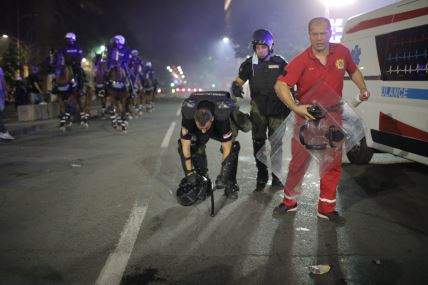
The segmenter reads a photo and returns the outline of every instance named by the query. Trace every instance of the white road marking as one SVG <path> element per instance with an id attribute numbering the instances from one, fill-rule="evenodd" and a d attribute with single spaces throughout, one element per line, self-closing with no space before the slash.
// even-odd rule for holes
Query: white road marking
<path id="1" fill-rule="evenodd" d="M 177 110 L 176 115 L 176 116 L 180 116 L 181 114 L 181 107 Z"/>
<path id="2" fill-rule="evenodd" d="M 143 220 L 146 214 L 148 205 L 138 205 L 138 201 L 136 201 L 128 221 L 121 234 L 121 236 L 115 251 L 110 254 L 96 282 L 96 285 L 119 285 L 131 254 L 137 237 Z"/>
<path id="3" fill-rule="evenodd" d="M 143 201 L 141 198 L 136 200 L 127 222 L 122 232 L 118 243 L 115 249 L 115 251 L 110 254 L 95 284 L 98 285 L 119 285 L 123 276 L 139 232 L 147 211 L 148 206 L 153 196 L 154 191 L 151 191 L 149 199 Z M 155 174 L 151 177 L 155 177 L 159 174 L 161 166 L 161 159 L 170 140 L 176 124 L 176 122 L 172 122 L 162 142 L 160 154 L 155 165 Z M 153 189 L 154 180 L 153 178 L 148 181 L 147 189 Z"/>
<path id="4" fill-rule="evenodd" d="M 176 122 L 172 122 L 163 140 L 161 144 L 161 148 L 167 148 L 168 146 L 173 132 L 176 124 Z"/>

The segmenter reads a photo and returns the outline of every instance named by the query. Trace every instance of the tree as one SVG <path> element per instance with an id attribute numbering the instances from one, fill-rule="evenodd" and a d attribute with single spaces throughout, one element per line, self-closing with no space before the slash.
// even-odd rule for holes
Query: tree
<path id="1" fill-rule="evenodd" d="M 20 66 L 18 58 L 18 48 L 16 39 L 10 38 L 7 40 L 9 41 L 8 46 L 2 56 L 0 64 L 3 68 L 6 80 L 9 85 L 13 83 L 14 75 L 15 71 L 20 69 L 23 65 Z M 24 46 L 20 42 L 20 61 L 21 63 L 25 62 L 25 54 L 26 54 Z"/>

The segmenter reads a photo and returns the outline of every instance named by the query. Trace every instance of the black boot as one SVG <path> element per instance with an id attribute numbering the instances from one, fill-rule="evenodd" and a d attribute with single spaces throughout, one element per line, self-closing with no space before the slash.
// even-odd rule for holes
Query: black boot
<path id="1" fill-rule="evenodd" d="M 224 192 L 226 197 L 232 199 L 237 199 L 239 195 L 239 185 L 235 182 L 236 183 L 231 183 L 227 185 L 226 184 L 225 190 Z"/>
<path id="2" fill-rule="evenodd" d="M 255 190 L 253 191 L 258 192 L 263 191 L 267 183 L 268 179 L 268 171 L 267 166 L 262 163 L 262 162 L 258 160 L 256 156 L 260 149 L 264 146 L 265 142 L 264 140 L 253 140 L 253 149 L 254 153 L 253 153 L 256 160 L 257 173 L 256 186 Z"/>
<path id="3" fill-rule="evenodd" d="M 256 182 L 256 187 L 254 191 L 257 192 L 263 191 L 267 183 L 268 177 L 268 172 L 267 168 L 263 165 L 265 167 L 258 167 L 257 177 Z M 258 163 L 262 164 L 261 162 L 257 161 L 256 164 L 257 165 Z"/>
<path id="4" fill-rule="evenodd" d="M 280 179 L 274 174 L 272 172 L 272 178 L 271 189 L 274 190 L 280 190 L 284 188 L 284 186 Z"/>

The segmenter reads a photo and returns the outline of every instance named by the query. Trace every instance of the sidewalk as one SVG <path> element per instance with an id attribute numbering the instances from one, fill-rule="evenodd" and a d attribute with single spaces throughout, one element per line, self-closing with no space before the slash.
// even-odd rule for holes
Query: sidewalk
<path id="1" fill-rule="evenodd" d="M 54 119 L 40 120 L 34 121 L 20 122 L 16 120 L 9 120 L 5 119 L 5 125 L 10 134 L 14 137 L 17 138 L 30 134 L 34 133 L 42 129 L 48 128 L 52 128 L 58 125 L 59 123 L 58 119 Z"/>
<path id="2" fill-rule="evenodd" d="M 8 107 L 6 110 L 4 118 L 4 123 L 6 127 L 9 132 L 13 137 L 18 138 L 37 132 L 43 129 L 52 128 L 58 127 L 59 123 L 59 118 L 53 118 L 41 120 L 29 121 L 18 121 L 18 112 L 12 108 Z M 98 104 L 98 102 L 94 101 L 90 112 L 92 118 L 98 116 L 93 114 L 99 114 L 101 110 L 101 105 Z"/>
<path id="3" fill-rule="evenodd" d="M 22 137 L 39 131 L 43 129 L 52 128 L 58 127 L 59 123 L 59 118 L 54 118 L 42 120 L 28 121 L 18 121 L 18 113 L 14 105 L 10 103 L 6 107 L 6 111 L 4 117 L 4 123 L 10 134 L 16 138 Z M 91 106 L 91 118 L 95 118 L 101 115 L 101 103 L 97 100 L 93 100 Z M 160 98 L 170 97 L 170 95 L 164 94 L 159 94 L 155 97 Z"/>

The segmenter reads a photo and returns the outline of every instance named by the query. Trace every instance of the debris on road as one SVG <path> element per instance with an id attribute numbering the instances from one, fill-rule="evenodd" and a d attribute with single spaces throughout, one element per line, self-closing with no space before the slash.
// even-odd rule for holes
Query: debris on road
<path id="1" fill-rule="evenodd" d="M 325 273 L 329 272 L 331 268 L 330 265 L 326 264 L 319 264 L 321 265 L 317 265 L 309 266 L 308 268 L 310 272 L 311 273 L 317 275 L 325 274 Z"/>

